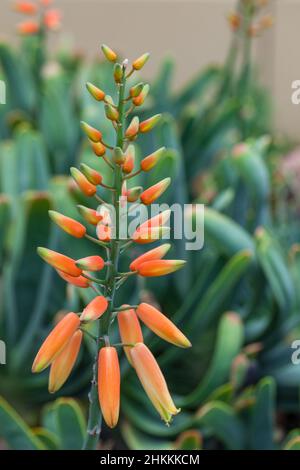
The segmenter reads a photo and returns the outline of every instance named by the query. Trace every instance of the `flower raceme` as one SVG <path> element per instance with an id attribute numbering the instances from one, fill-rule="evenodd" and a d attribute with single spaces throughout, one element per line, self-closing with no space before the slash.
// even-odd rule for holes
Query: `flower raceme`
<path id="1" fill-rule="evenodd" d="M 102 176 L 94 165 L 81 162 L 78 168 L 71 168 L 70 173 L 78 188 L 80 195 L 86 202 L 77 206 L 80 217 L 80 222 L 52 209 L 49 213 L 51 220 L 68 235 L 78 239 L 85 238 L 95 247 L 95 251 L 77 260 L 46 248 L 38 248 L 38 254 L 55 269 L 58 275 L 69 284 L 77 288 L 90 289 L 93 299 L 78 313 L 69 313 L 55 326 L 38 351 L 32 367 L 33 372 L 40 372 L 50 366 L 49 391 L 54 394 L 63 386 L 75 366 L 84 335 L 88 335 L 89 341 L 95 341 L 97 359 L 92 366 L 93 374 L 89 420 L 85 448 L 96 448 L 98 434 L 95 430 L 95 422 L 100 424 L 101 414 L 109 427 L 114 428 L 118 422 L 120 405 L 120 371 L 117 347 L 122 348 L 130 364 L 136 372 L 148 397 L 166 423 L 179 411 L 174 404 L 162 373 L 153 355 L 144 343 L 141 323 L 165 341 L 182 348 L 191 347 L 190 342 L 171 320 L 150 304 L 142 303 L 137 306 L 124 305 L 119 307 L 116 302 L 116 294 L 129 278 L 139 275 L 145 278 L 170 274 L 183 267 L 186 261 L 164 259 L 172 245 L 166 243 L 149 250 L 132 260 L 126 273 L 120 272 L 119 259 L 132 244 L 139 246 L 157 241 L 169 233 L 170 210 L 163 211 L 140 224 L 127 240 L 120 237 L 118 225 L 107 206 L 110 200 L 116 213 L 125 208 L 127 215 L 134 204 L 149 206 L 164 194 L 171 182 L 171 178 L 166 178 L 147 188 L 131 183 L 131 179 L 143 171 L 146 176 L 155 166 L 157 171 L 167 151 L 163 146 L 141 159 L 139 166 L 135 169 L 135 140 L 145 133 L 153 130 L 161 120 L 160 113 L 141 122 L 134 112 L 135 107 L 143 104 L 149 94 L 150 86 L 142 82 L 128 88 L 127 79 L 146 64 L 150 54 L 144 54 L 134 61 L 128 72 L 128 61 L 119 62 L 117 53 L 104 44 L 102 50 L 106 59 L 114 64 L 112 75 L 118 94 L 118 104 L 96 84 L 88 83 L 86 87 L 91 97 L 104 107 L 106 119 L 116 132 L 115 146 L 112 142 L 107 143 L 101 129 L 96 128 L 85 122 L 80 123 L 95 155 L 95 166 L 99 157 L 112 175 L 112 186 L 104 185 Z M 113 344 L 110 332 L 117 322 L 121 343 Z M 96 337 L 90 333 L 89 326 L 93 322 L 98 333 Z M 127 204 L 123 204 L 123 198 L 127 198 Z"/>
<path id="2" fill-rule="evenodd" d="M 14 9 L 19 13 L 27 16 L 31 16 L 33 18 L 21 22 L 18 26 L 18 31 L 20 34 L 25 36 L 30 35 L 34 35 L 40 33 L 45 27 L 47 30 L 54 31 L 60 28 L 61 22 L 61 13 L 59 9 L 48 8 L 52 2 L 48 1 L 47 3 L 45 0 L 41 2 L 25 1 L 20 0 L 15 2 Z"/>

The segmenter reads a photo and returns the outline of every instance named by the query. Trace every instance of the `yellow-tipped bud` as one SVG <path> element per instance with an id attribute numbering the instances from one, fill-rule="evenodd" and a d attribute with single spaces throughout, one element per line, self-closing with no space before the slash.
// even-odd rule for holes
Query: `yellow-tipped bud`
<path id="1" fill-rule="evenodd" d="M 158 124 L 161 119 L 162 115 L 160 114 L 156 114 L 150 118 L 140 123 L 139 130 L 141 133 L 145 133 L 150 131 Z"/>
<path id="2" fill-rule="evenodd" d="M 142 68 L 148 60 L 150 56 L 150 54 L 149 53 L 145 53 L 142 55 L 133 62 L 132 66 L 134 70 L 138 70 L 142 69 Z"/>
<path id="3" fill-rule="evenodd" d="M 96 156 L 101 157 L 106 153 L 106 149 L 104 145 L 100 142 L 91 142 L 92 149 Z"/>
<path id="4" fill-rule="evenodd" d="M 102 138 L 102 133 L 98 130 L 83 121 L 81 121 L 81 126 L 83 130 L 89 139 L 93 142 L 100 142 Z"/>
<path id="5" fill-rule="evenodd" d="M 138 84 L 132 87 L 131 87 L 129 92 L 131 97 L 134 98 L 138 96 L 142 92 L 144 85 L 143 83 L 138 83 Z"/>
<path id="6" fill-rule="evenodd" d="M 135 115 L 130 123 L 125 133 L 125 135 L 128 139 L 133 140 L 137 135 L 139 131 L 139 118 L 136 116 Z"/>
<path id="7" fill-rule="evenodd" d="M 103 101 L 105 97 L 105 93 L 100 89 L 91 83 L 87 82 L 86 87 L 89 92 L 95 100 L 99 101 Z"/>
<path id="8" fill-rule="evenodd" d="M 88 181 L 94 185 L 100 185 L 102 182 L 102 177 L 100 173 L 87 165 L 83 163 L 80 164 L 80 169 L 81 171 L 87 179 Z"/>
<path id="9" fill-rule="evenodd" d="M 143 88 L 141 92 L 138 96 L 133 98 L 133 104 L 136 106 L 141 106 L 144 102 L 149 92 L 150 88 L 150 87 L 147 83 Z"/>
<path id="10" fill-rule="evenodd" d="M 113 160 L 116 164 L 121 165 L 125 162 L 126 156 L 120 147 L 116 147 L 113 152 L 112 157 Z"/>
<path id="11" fill-rule="evenodd" d="M 121 82 L 123 78 L 123 70 L 122 66 L 118 63 L 116 63 L 114 67 L 114 78 L 116 83 L 121 83 Z"/>
<path id="12" fill-rule="evenodd" d="M 106 104 L 105 106 L 105 110 L 106 116 L 109 120 L 113 121 L 117 121 L 119 117 L 119 113 L 117 109 L 109 104 Z"/>
<path id="13" fill-rule="evenodd" d="M 111 48 L 104 44 L 101 47 L 102 50 L 104 55 L 108 61 L 113 62 L 115 62 L 117 59 L 117 55 Z"/>
<path id="14" fill-rule="evenodd" d="M 126 193 L 127 201 L 131 203 L 135 202 L 139 199 L 141 192 L 142 194 L 143 188 L 140 186 L 136 186 L 138 187 L 134 187 L 126 191 Z"/>

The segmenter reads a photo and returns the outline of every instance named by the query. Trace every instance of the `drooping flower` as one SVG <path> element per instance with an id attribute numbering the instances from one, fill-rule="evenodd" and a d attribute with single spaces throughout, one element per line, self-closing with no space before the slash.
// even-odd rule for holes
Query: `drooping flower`
<path id="1" fill-rule="evenodd" d="M 163 420 L 168 424 L 171 420 L 173 415 L 175 415 L 181 411 L 177 409 L 171 397 L 164 377 L 151 351 L 142 343 L 138 343 L 132 348 L 130 353 L 133 366 L 146 393 Z"/>
<path id="2" fill-rule="evenodd" d="M 49 379 L 49 386 L 48 388 L 50 393 L 54 393 L 58 391 L 64 384 L 70 375 L 77 359 L 81 344 L 83 334 L 81 330 L 77 330 L 62 351 L 52 363 L 51 365 Z"/>
<path id="3" fill-rule="evenodd" d="M 70 340 L 80 325 L 80 319 L 75 313 L 71 312 L 66 315 L 55 327 L 48 336 L 42 345 L 37 354 L 34 361 L 32 368 L 32 372 L 37 373 L 41 372 L 51 364 L 62 351 L 67 344 Z"/>
<path id="4" fill-rule="evenodd" d="M 98 389 L 99 401 L 104 420 L 109 427 L 114 428 L 117 424 L 119 416 L 120 400 L 120 370 L 118 356 L 116 348 L 107 346 L 100 349 L 98 361 Z"/>
<path id="5" fill-rule="evenodd" d="M 134 345 L 137 343 L 143 342 L 143 336 L 140 324 L 137 316 L 134 309 L 133 309 L 128 306 L 128 310 L 120 311 L 118 314 L 118 322 L 121 339 L 123 344 L 130 344 Z M 130 353 L 131 347 L 124 346 L 124 351 L 126 354 L 128 360 L 131 364 L 131 360 Z M 126 308 L 126 305 L 121 306 Z"/>
<path id="6" fill-rule="evenodd" d="M 136 310 L 137 315 L 140 320 L 151 330 L 160 337 L 169 342 L 179 347 L 186 348 L 191 347 L 191 343 L 179 329 L 170 320 L 157 309 L 149 304 L 145 303 L 141 303 Z"/>

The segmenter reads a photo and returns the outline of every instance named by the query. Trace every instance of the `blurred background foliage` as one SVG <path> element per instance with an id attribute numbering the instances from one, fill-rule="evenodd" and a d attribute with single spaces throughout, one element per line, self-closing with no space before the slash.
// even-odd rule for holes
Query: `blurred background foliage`
<path id="1" fill-rule="evenodd" d="M 181 412 L 169 428 L 160 422 L 126 362 L 122 363 L 122 425 L 113 432 L 103 429 L 101 448 L 160 449 L 300 449 L 299 395 L 300 367 L 291 362 L 293 340 L 299 338 L 300 231 L 298 194 L 289 187 L 290 179 L 283 170 L 283 157 L 293 146 L 272 133 L 272 99 L 259 84 L 259 74 L 252 60 L 251 51 L 254 35 L 249 33 L 260 11 L 252 8 L 255 1 L 240 0 L 236 12 L 242 20 L 239 30 L 232 33 L 232 41 L 224 65 L 205 68 L 179 92 L 171 91 L 175 62 L 169 58 L 164 61 L 152 85 L 148 105 L 142 114 L 165 113 L 161 126 L 139 143 L 138 154 L 142 156 L 163 145 L 169 149 L 159 167 L 147 179 L 147 185 L 171 172 L 173 184 L 164 201 L 168 203 L 205 203 L 205 244 L 200 251 L 185 251 L 185 240 L 175 240 L 171 257 L 188 259 L 188 268 L 166 279 L 132 282 L 119 301 L 134 304 L 143 299 L 159 304 L 193 342 L 193 349 L 183 352 L 158 341 L 150 334 L 145 339 L 158 358 Z M 97 61 L 90 63 L 68 50 L 61 50 L 53 57 L 48 54 L 45 36 L 22 37 L 17 47 L 0 43 L 0 76 L 7 84 L 7 104 L 0 107 L 0 336 L 7 344 L 7 364 L 0 368 L 0 436 L 9 449 L 81 449 L 85 424 L 86 393 L 89 386 L 91 346 L 88 339 L 74 372 L 60 394 L 49 404 L 46 375 L 33 376 L 30 369 L 33 355 L 55 320 L 66 311 L 79 311 L 89 299 L 89 292 L 65 285 L 36 255 L 36 246 L 47 246 L 79 259 L 91 252 L 89 242 L 77 242 L 59 233 L 49 221 L 48 210 L 54 208 L 78 219 L 74 202 L 85 202 L 68 179 L 69 166 L 83 162 L 98 166 L 105 179 L 109 178 L 106 168 L 83 141 L 79 126 L 81 118 L 100 127 L 108 144 L 113 137 L 112 129 L 101 126 L 101 109 L 93 103 L 85 89 L 85 81 L 91 81 L 112 95 L 110 65 Z M 145 183 L 144 176 L 138 175 L 134 184 Z M 132 249 L 127 262 L 139 253 Z M 191 210 L 185 217 L 196 217 Z"/>

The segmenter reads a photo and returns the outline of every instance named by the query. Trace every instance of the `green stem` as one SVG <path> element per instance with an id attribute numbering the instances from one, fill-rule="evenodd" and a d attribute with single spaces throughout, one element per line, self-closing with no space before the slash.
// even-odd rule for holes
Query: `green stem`
<path id="1" fill-rule="evenodd" d="M 107 311 L 99 321 L 99 327 L 97 339 L 97 346 L 93 370 L 93 378 L 89 398 L 90 402 L 87 435 L 83 450 L 91 450 L 96 449 L 101 431 L 102 416 L 98 399 L 97 375 L 98 365 L 98 355 L 101 344 L 101 337 L 109 338 L 109 330 L 114 311 L 114 305 L 116 286 L 118 275 L 118 269 L 120 250 L 120 244 L 118 240 L 119 236 L 119 205 L 122 188 L 122 173 L 120 165 L 115 165 L 114 169 L 113 202 L 115 208 L 116 220 L 116 231 L 115 236 L 110 243 L 110 256 L 108 260 L 105 292 L 106 297 L 110 299 Z M 116 145 L 122 149 L 124 148 L 124 138 L 125 116 L 124 97 L 126 81 L 125 72 L 124 68 L 123 79 L 119 87 L 119 99 L 118 104 L 119 120 L 117 123 L 117 132 Z"/>

